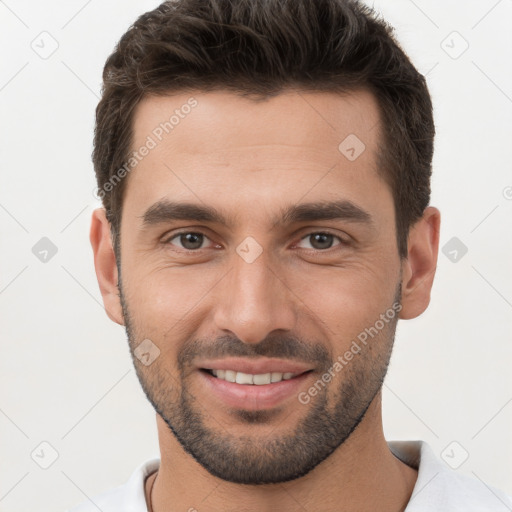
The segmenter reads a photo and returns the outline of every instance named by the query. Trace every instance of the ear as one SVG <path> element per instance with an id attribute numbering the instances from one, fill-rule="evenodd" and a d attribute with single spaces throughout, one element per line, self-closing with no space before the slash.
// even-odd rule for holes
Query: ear
<path id="1" fill-rule="evenodd" d="M 115 254 L 112 244 L 110 223 L 106 217 L 106 212 L 104 208 L 99 208 L 94 210 L 92 216 L 90 232 L 90 241 L 93 248 L 95 269 L 98 282 L 106 312 L 109 318 L 120 325 L 124 325 L 124 321 L 118 286 L 118 273 Z"/>
<path id="2" fill-rule="evenodd" d="M 437 264 L 440 223 L 440 211 L 433 207 L 428 207 L 421 218 L 410 228 L 408 239 L 408 254 L 402 265 L 402 309 L 399 314 L 401 319 L 411 319 L 417 317 L 425 311 L 430 301 L 430 294 Z"/>

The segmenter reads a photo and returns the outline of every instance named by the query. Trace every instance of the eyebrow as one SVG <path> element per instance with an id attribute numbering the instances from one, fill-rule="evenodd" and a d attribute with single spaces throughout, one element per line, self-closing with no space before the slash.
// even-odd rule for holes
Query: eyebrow
<path id="1" fill-rule="evenodd" d="M 374 221 L 369 213 L 348 200 L 340 200 L 336 201 L 325 201 L 305 203 L 290 206 L 281 210 L 280 217 L 274 218 L 272 223 L 273 227 L 302 222 L 325 220 L 340 220 L 371 225 Z M 163 199 L 158 201 L 148 208 L 141 217 L 143 228 L 179 220 L 188 220 L 215 223 L 227 226 L 235 224 L 232 217 L 227 217 L 214 208 L 206 205 L 186 202 L 175 202 Z"/>
<path id="2" fill-rule="evenodd" d="M 208 222 L 222 224 L 226 225 L 230 222 L 218 211 L 211 207 L 194 203 L 174 202 L 166 200 L 160 200 L 147 209 L 142 216 L 143 222 L 143 227 L 147 227 L 167 222 L 179 220 L 193 220 L 201 222 Z"/>
<path id="3" fill-rule="evenodd" d="M 282 211 L 282 218 L 274 220 L 274 225 L 284 224 L 283 225 L 301 222 L 324 220 L 342 220 L 359 223 L 368 224 L 372 224 L 373 222 L 371 215 L 360 207 L 347 200 L 329 201 L 305 203 L 292 206 Z"/>

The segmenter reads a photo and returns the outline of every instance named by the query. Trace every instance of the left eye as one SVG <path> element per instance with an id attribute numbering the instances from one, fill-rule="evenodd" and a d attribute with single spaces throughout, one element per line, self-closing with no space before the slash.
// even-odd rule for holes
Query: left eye
<path id="1" fill-rule="evenodd" d="M 205 235 L 201 233 L 191 232 L 186 232 L 184 233 L 180 233 L 174 236 L 167 241 L 167 243 L 171 243 L 176 239 L 184 250 L 195 250 L 203 248 L 203 243 L 209 239 Z M 175 245 L 175 243 L 172 244 Z"/>
<path id="2" fill-rule="evenodd" d="M 308 249 L 323 250 L 328 249 L 336 245 L 339 245 L 343 242 L 341 238 L 331 234 L 322 232 L 318 232 L 316 233 L 312 233 L 301 239 L 301 241 L 297 246 Z M 311 247 L 304 247 L 303 243 L 309 243 Z M 334 243 L 337 239 L 338 243 Z"/>

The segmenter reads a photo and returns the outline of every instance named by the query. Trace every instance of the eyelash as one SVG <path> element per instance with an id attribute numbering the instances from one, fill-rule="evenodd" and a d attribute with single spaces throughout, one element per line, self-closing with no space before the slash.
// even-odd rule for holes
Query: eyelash
<path id="1" fill-rule="evenodd" d="M 304 249 L 304 250 L 317 253 L 326 253 L 332 250 L 336 250 L 336 247 L 347 245 L 348 241 L 336 234 L 332 233 L 328 230 L 322 230 L 318 231 L 311 231 L 301 237 L 298 243 L 311 236 L 316 234 L 320 234 L 329 235 L 338 240 L 339 243 L 330 247 L 326 249 Z M 207 234 L 199 230 L 196 231 L 188 230 L 178 232 L 174 233 L 162 241 L 166 245 L 170 244 L 170 242 L 176 238 L 180 237 L 181 235 L 192 234 L 201 235 L 210 240 Z M 193 249 L 180 248 L 177 250 L 191 253 L 198 253 L 207 248 Z"/>

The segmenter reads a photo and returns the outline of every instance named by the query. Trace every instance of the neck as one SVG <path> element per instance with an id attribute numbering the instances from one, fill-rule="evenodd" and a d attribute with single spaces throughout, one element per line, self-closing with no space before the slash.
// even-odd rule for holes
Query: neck
<path id="1" fill-rule="evenodd" d="M 244 510 L 253 512 L 321 510 L 325 512 L 373 511 L 377 510 L 395 512 L 405 510 L 417 478 L 417 471 L 404 464 L 391 453 L 383 434 L 381 412 L 380 392 L 370 406 L 363 420 L 347 440 L 329 457 L 304 477 L 280 484 L 258 485 L 242 485 L 224 481 L 210 474 L 183 450 L 163 420 L 157 415 L 161 460 L 160 468 L 152 492 L 152 511 L 185 510 L 207 512 L 226 512 Z M 152 481 L 151 477 L 146 484 L 147 500 Z"/>

